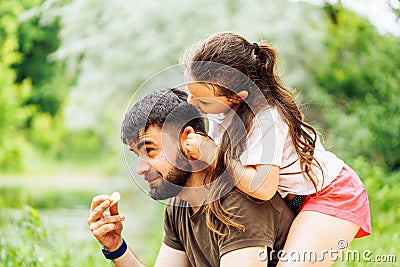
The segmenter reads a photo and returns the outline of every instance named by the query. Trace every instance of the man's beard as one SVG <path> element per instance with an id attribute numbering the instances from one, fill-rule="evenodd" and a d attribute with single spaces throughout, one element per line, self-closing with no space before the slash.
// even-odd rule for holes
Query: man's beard
<path id="1" fill-rule="evenodd" d="M 152 198 L 156 200 L 162 200 L 173 197 L 177 196 L 182 190 L 191 175 L 191 166 L 187 158 L 179 150 L 175 159 L 175 163 L 171 169 L 164 178 L 159 172 L 158 175 L 162 177 L 161 185 L 151 184 L 150 189 L 149 193 Z"/>

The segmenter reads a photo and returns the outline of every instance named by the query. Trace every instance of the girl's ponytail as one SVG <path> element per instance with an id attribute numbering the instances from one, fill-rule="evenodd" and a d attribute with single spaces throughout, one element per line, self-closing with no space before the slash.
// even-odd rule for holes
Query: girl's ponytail
<path id="1" fill-rule="evenodd" d="M 301 171 L 305 179 L 313 184 L 317 194 L 318 194 L 316 175 L 312 166 L 314 166 L 320 170 L 324 178 L 324 172 L 321 166 L 314 156 L 314 152 L 317 138 L 317 133 L 315 129 L 304 121 L 304 117 L 297 105 L 295 94 L 289 89 L 284 86 L 276 72 L 277 51 L 269 44 L 265 42 L 259 45 L 260 50 L 255 59 L 260 61 L 257 65 L 259 69 L 258 77 L 254 79 L 256 83 L 269 103 L 271 105 L 277 108 L 281 116 L 289 126 L 289 131 L 296 151 L 299 157 Z"/>

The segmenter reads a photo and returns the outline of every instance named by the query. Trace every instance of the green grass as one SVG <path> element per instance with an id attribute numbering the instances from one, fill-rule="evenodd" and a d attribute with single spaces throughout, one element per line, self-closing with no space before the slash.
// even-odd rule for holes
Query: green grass
<path id="1" fill-rule="evenodd" d="M 50 228 L 42 223 L 38 211 L 30 206 L 27 206 L 21 210 L 3 210 L 0 219 L 0 245 L 1 249 L 0 254 L 0 267 L 23 266 L 52 266 L 56 267 L 73 266 L 112 266 L 109 262 L 105 261 L 99 253 L 99 246 L 96 241 L 74 243 L 68 242 L 68 237 L 66 232 L 55 231 L 57 228 Z"/>

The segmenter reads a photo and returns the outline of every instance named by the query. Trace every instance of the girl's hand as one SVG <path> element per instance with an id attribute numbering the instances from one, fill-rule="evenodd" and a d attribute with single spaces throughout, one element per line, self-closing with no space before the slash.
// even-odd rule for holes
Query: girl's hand
<path id="1" fill-rule="evenodd" d="M 217 146 L 213 140 L 207 136 L 202 135 L 197 133 L 189 133 L 186 140 L 186 147 L 191 157 L 205 162 L 212 166 L 213 166 L 216 159 L 217 152 Z"/>
<path id="2" fill-rule="evenodd" d="M 112 252 L 119 248 L 122 243 L 122 238 L 121 234 L 123 226 L 122 227 L 122 222 L 125 218 L 124 216 L 118 214 L 118 203 L 110 207 L 110 201 L 108 195 L 100 195 L 93 198 L 90 211 L 90 215 L 88 219 L 88 223 L 93 234 L 104 247 L 108 252 Z M 107 208 L 109 208 L 109 212 L 106 212 Z"/>

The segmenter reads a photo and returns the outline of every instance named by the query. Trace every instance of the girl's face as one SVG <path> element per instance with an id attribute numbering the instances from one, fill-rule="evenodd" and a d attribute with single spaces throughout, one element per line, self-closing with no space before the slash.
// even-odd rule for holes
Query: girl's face
<path id="1" fill-rule="evenodd" d="M 195 82 L 191 76 L 185 71 L 184 76 L 184 81 L 189 91 L 188 102 L 193 105 L 196 106 L 201 113 L 214 114 L 224 114 L 228 113 L 231 108 L 235 105 L 235 101 L 229 101 L 227 97 L 223 96 L 216 96 L 214 92 L 215 89 L 209 84 L 203 83 L 199 83 Z"/>

